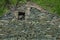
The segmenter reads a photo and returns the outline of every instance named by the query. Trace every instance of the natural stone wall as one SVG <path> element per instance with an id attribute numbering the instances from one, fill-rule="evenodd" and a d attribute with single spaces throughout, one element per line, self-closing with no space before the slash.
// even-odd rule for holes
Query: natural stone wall
<path id="1" fill-rule="evenodd" d="M 31 7 L 30 12 L 30 14 L 26 16 L 28 17 L 28 18 L 24 20 L 18 20 L 16 19 L 14 14 L 12 13 L 11 12 L 5 15 L 0 17 L 0 40 L 60 40 L 60 23 L 59 19 L 60 21 L 60 16 L 59 16 L 55 14 L 53 14 L 42 12 L 39 10 L 35 8 Z M 57 21 L 56 22 L 56 20 L 57 20 Z"/>

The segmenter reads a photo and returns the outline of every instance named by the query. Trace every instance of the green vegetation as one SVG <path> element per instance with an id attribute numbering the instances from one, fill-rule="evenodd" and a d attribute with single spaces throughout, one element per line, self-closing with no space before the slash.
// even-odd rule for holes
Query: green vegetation
<path id="1" fill-rule="evenodd" d="M 15 6 L 19 3 L 25 3 L 27 1 L 25 0 L 0 0 L 0 15 L 1 17 L 4 13 L 9 11 L 8 6 L 10 5 L 14 5 Z"/>
<path id="2" fill-rule="evenodd" d="M 52 13 L 55 13 L 60 14 L 60 0 L 32 0 L 32 2 L 34 2 L 41 6 L 45 9 Z"/>
<path id="3" fill-rule="evenodd" d="M 52 13 L 55 13 L 60 14 L 60 0 L 29 0 L 36 3 L 45 9 Z M 10 5 L 16 5 L 18 3 L 25 3 L 27 1 L 25 0 L 0 0 L 0 16 L 4 14 L 2 13 L 8 12 L 8 10 L 7 6 Z"/>

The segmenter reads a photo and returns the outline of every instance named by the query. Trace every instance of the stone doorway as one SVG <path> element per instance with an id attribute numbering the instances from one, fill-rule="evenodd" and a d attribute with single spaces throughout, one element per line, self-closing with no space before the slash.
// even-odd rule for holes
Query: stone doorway
<path id="1" fill-rule="evenodd" d="M 18 20 L 25 20 L 25 12 L 18 12 Z"/>

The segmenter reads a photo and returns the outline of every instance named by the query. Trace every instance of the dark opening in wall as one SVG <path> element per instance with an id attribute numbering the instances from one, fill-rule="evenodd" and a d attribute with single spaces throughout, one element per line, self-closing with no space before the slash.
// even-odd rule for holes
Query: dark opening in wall
<path id="1" fill-rule="evenodd" d="M 18 20 L 25 20 L 25 12 L 18 12 Z"/>

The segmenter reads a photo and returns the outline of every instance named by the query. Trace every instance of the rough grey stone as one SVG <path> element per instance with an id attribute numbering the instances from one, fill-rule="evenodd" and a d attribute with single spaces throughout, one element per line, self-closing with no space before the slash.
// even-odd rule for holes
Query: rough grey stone
<path id="1" fill-rule="evenodd" d="M 54 14 L 47 13 L 43 13 L 35 8 L 31 8 L 30 13 L 31 14 L 27 17 L 29 17 L 26 21 L 22 20 L 16 20 L 15 15 L 14 17 L 13 13 L 9 13 L 5 15 L 0 18 L 0 30 L 1 28 L 0 32 L 0 36 L 1 40 L 59 40 L 60 38 L 60 21 L 53 21 L 59 19 L 60 17 L 60 16 L 58 16 Z"/>

